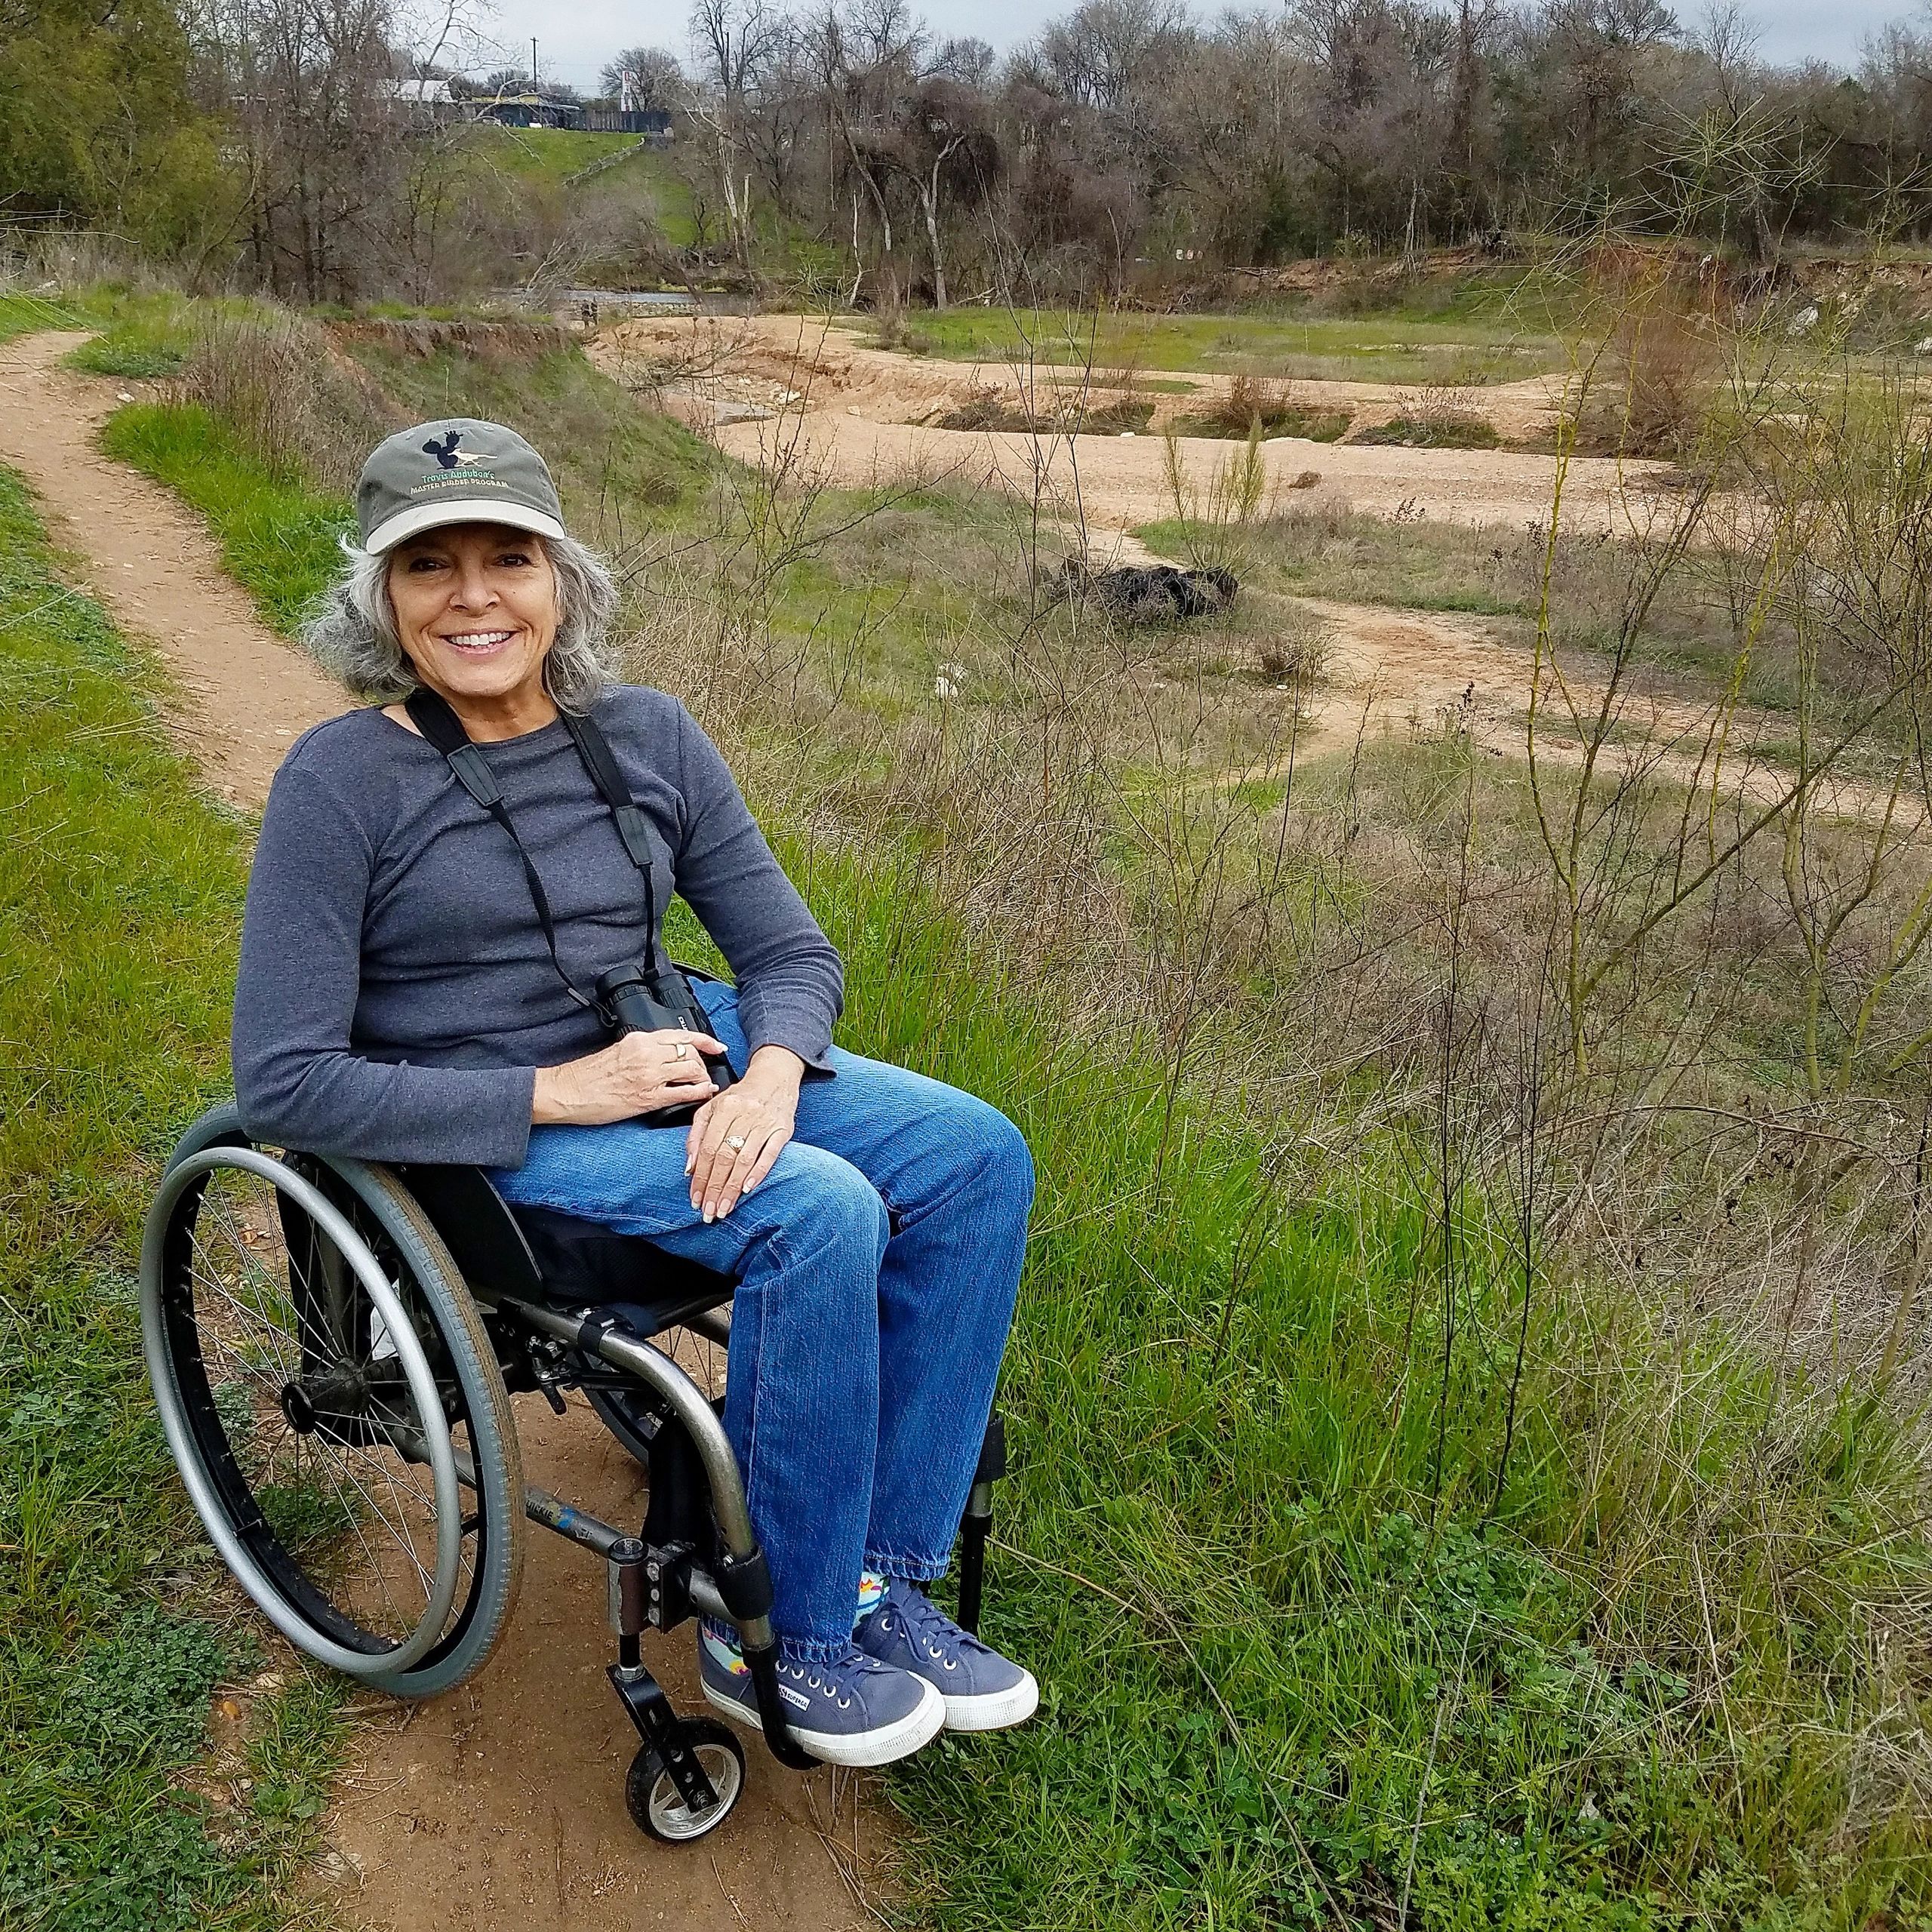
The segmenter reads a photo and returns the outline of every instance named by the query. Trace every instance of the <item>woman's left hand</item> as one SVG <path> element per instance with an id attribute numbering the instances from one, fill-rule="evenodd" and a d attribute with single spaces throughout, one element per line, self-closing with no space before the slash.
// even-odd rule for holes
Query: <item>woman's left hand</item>
<path id="1" fill-rule="evenodd" d="M 762 1180 L 792 1134 L 804 1063 L 798 1055 L 782 1047 L 766 1045 L 753 1054 L 743 1078 L 700 1106 L 688 1129 L 686 1171 L 691 1179 L 691 1202 L 706 1223 L 729 1214 L 743 1195 Z"/>

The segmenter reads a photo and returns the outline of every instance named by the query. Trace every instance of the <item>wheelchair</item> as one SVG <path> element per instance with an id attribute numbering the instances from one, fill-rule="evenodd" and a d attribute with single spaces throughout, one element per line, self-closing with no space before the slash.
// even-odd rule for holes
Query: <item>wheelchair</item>
<path id="1" fill-rule="evenodd" d="M 642 1831 L 668 1844 L 701 1839 L 724 1822 L 744 1788 L 745 1753 L 735 1732 L 712 1719 L 679 1715 L 642 1660 L 641 1638 L 704 1614 L 736 1626 L 752 1675 L 764 1743 L 780 1764 L 804 1770 L 817 1762 L 790 1738 L 778 1691 L 771 1583 L 715 1398 L 672 1358 L 672 1331 L 728 1347 L 733 1281 L 651 1245 L 548 1210 L 509 1208 L 478 1168 L 372 1163 L 256 1145 L 231 1103 L 204 1114 L 174 1149 L 146 1219 L 140 1270 L 145 1356 L 169 1447 L 211 1541 L 261 1612 L 294 1646 L 321 1663 L 399 1699 L 429 1698 L 463 1682 L 487 1661 L 515 1602 L 525 1521 L 560 1534 L 604 1560 L 617 1657 L 608 1675 L 641 1740 L 626 1780 L 626 1808 Z M 574 1389 L 648 1473 L 647 1511 L 635 1534 L 523 1481 L 510 1395 L 537 1392 L 561 1414 Z M 977 1629 L 994 1482 L 1005 1470 L 1003 1426 L 994 1414 L 961 1522 L 958 1620 Z"/>

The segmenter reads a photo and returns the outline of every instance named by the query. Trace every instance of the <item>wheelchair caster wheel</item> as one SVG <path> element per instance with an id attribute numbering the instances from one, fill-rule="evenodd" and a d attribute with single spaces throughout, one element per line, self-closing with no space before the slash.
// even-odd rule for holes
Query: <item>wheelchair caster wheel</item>
<path id="1" fill-rule="evenodd" d="M 726 1820 L 743 1792 L 745 1770 L 744 1750 L 735 1736 L 721 1724 L 703 1718 L 684 1720 L 680 1727 L 683 1742 L 699 1762 L 717 1795 L 716 1803 L 697 1810 L 686 1804 L 658 1752 L 649 1745 L 641 1748 L 632 1761 L 626 1780 L 626 1804 L 634 1823 L 648 1835 L 666 1843 L 688 1842 L 708 1835 Z"/>

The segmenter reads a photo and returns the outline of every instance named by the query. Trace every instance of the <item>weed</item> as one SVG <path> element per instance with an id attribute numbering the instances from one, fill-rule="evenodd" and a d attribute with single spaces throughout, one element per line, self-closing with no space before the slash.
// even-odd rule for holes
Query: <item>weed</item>
<path id="1" fill-rule="evenodd" d="M 1050 435 L 1113 435 L 1145 432 L 1151 422 L 1155 405 L 1151 398 L 1116 395 L 1081 389 L 1063 395 L 1051 393 L 1034 403 L 987 386 L 980 386 L 963 401 L 938 417 L 937 426 L 946 429 Z"/>
<path id="2" fill-rule="evenodd" d="M 1388 420 L 1357 431 L 1354 438 L 1357 443 L 1423 448 L 1492 448 L 1500 446 L 1502 436 L 1487 417 L 1475 411 L 1455 390 L 1424 390 L 1404 398 L 1398 414 Z"/>

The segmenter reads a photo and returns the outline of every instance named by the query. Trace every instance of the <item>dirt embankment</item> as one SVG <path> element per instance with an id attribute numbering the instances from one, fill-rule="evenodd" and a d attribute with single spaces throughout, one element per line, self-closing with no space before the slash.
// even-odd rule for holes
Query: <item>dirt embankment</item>
<path id="1" fill-rule="evenodd" d="M 1076 398 L 1093 408 L 1131 398 L 1151 410 L 1146 431 L 1154 435 L 1226 399 L 1241 377 L 1213 372 L 1066 367 L 1018 358 L 972 362 L 920 357 L 868 344 L 857 320 L 774 315 L 752 317 L 678 316 L 631 319 L 600 330 L 586 346 L 594 359 L 629 386 L 658 388 L 670 409 L 704 426 L 777 409 L 839 410 L 875 421 L 937 428 L 940 417 L 973 405 L 1001 404 L 1045 421 Z M 1457 411 L 1485 420 L 1506 441 L 1532 441 L 1551 435 L 1562 392 L 1561 378 L 1543 376 L 1449 392 Z M 1344 441 L 1414 410 L 1425 392 L 1416 385 L 1332 380 L 1297 380 L 1284 386 L 1296 405 L 1312 413 L 1340 412 L 1353 419 Z"/>
<path id="2" fill-rule="evenodd" d="M 618 325 L 586 342 L 591 358 L 617 380 L 715 436 L 730 453 L 755 461 L 809 462 L 838 482 L 868 482 L 906 472 L 1042 494 L 1053 512 L 1112 532 L 1176 515 L 1163 438 L 1156 434 L 1053 435 L 940 428 L 936 419 L 989 392 L 1048 415 L 1047 386 L 1064 372 L 1019 370 L 1007 365 L 940 362 L 871 347 L 822 318 L 653 318 Z M 1554 458 L 1512 451 L 1411 448 L 1278 437 L 1260 448 L 1271 489 L 1301 488 L 1374 514 L 1422 516 L 1460 524 L 1525 523 L 1548 518 L 1558 474 Z M 1669 512 L 1651 487 L 1666 465 L 1575 458 L 1566 467 L 1564 518 L 1568 528 L 1632 534 Z M 1540 378 L 1460 395 L 1456 401 L 1487 412 L 1502 433 L 1531 437 L 1549 428 L 1555 379 Z M 1385 384 L 1306 382 L 1293 386 L 1308 408 L 1342 406 L 1381 420 L 1413 406 L 1414 392 Z M 1226 389 L 1233 378 L 1141 372 L 1139 380 L 1185 381 L 1200 387 L 1186 398 L 1141 390 L 1155 405 L 1153 426 Z M 1192 487 L 1204 491 L 1238 444 L 1183 435 L 1177 444 Z"/>

